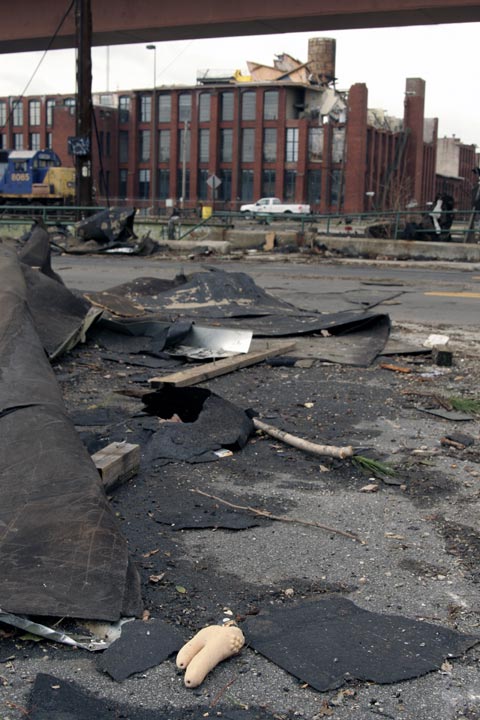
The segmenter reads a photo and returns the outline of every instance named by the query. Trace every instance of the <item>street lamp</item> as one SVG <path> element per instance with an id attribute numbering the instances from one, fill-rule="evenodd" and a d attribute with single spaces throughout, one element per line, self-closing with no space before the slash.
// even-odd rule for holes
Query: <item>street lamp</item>
<path id="1" fill-rule="evenodd" d="M 151 113 L 152 117 L 152 158 L 151 185 L 152 207 L 152 214 L 155 214 L 156 186 L 157 160 L 157 141 L 157 111 L 156 88 L 156 45 L 150 44 L 146 46 L 146 50 L 153 50 L 154 55 L 153 72 L 153 82 L 152 105 Z"/>

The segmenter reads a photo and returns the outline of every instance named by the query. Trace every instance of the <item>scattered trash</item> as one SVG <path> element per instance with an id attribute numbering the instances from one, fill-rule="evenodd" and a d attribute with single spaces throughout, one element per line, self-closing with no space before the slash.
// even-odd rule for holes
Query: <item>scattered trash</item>
<path id="1" fill-rule="evenodd" d="M 184 682 L 186 687 L 194 688 L 199 686 L 203 681 L 208 673 L 218 664 L 228 658 L 239 653 L 245 642 L 243 632 L 233 623 L 228 623 L 224 625 L 213 625 L 203 628 L 188 642 L 179 651 L 176 660 L 177 667 L 185 671 Z"/>
<path id="2" fill-rule="evenodd" d="M 55 642 L 92 651 L 104 650 L 109 646 L 109 642 L 105 638 L 93 637 L 87 634 L 79 636 L 78 634 L 73 635 L 49 627 L 45 625 L 31 620 L 27 617 L 23 617 L 9 613 L 3 612 L 0 608 L 0 622 L 7 624 L 20 629 L 24 630 L 33 637 L 42 638 Z"/>
<path id="3" fill-rule="evenodd" d="M 434 348 L 440 348 L 446 346 L 449 341 L 449 336 L 440 334 L 432 334 L 425 340 L 424 345 L 425 347 L 433 349 Z"/>
<path id="4" fill-rule="evenodd" d="M 433 348 L 432 353 L 432 359 L 434 363 L 438 366 L 443 367 L 451 367 L 453 363 L 453 352 L 446 350 L 437 348 Z"/>
<path id="5" fill-rule="evenodd" d="M 173 356 L 181 356 L 196 360 L 205 360 L 225 358 L 248 353 L 250 348 L 253 332 L 249 330 L 239 330 L 203 327 L 194 324 L 183 340 L 181 344 L 175 345 L 169 348 L 168 353 Z"/>
<path id="6" fill-rule="evenodd" d="M 471 436 L 459 433 L 454 433 L 441 438 L 440 443 L 444 446 L 450 446 L 462 450 L 474 444 L 475 440 Z"/>
<path id="7" fill-rule="evenodd" d="M 400 373 L 407 374 L 412 372 L 412 369 L 408 367 L 391 364 L 382 362 L 383 363 L 379 363 L 379 367 L 383 369 L 390 370 L 390 371 Z"/>
<path id="8" fill-rule="evenodd" d="M 131 444 L 124 442 L 114 442 L 92 455 L 92 459 L 100 475 L 105 491 L 109 492 L 120 485 L 126 482 L 132 477 L 137 474 L 140 466 L 140 446 L 136 444 Z"/>

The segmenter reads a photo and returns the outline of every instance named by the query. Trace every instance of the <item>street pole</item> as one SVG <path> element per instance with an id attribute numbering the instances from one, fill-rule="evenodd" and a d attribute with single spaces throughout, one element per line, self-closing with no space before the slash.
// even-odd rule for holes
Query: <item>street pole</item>
<path id="1" fill-rule="evenodd" d="M 92 26 L 92 18 L 90 0 L 75 0 L 76 54 L 76 136 L 83 140 L 83 153 L 75 155 L 76 182 L 76 204 L 80 207 L 87 207 L 93 204 L 92 197 L 93 193 L 91 151 L 92 125 L 92 97 L 91 93 L 92 81 L 91 48 Z"/>
<path id="2" fill-rule="evenodd" d="M 182 188 L 181 207 L 183 210 L 185 201 L 186 187 L 186 171 L 187 149 L 188 120 L 184 120 L 184 129 L 182 166 Z"/>
<path id="3" fill-rule="evenodd" d="M 155 215 L 156 189 L 157 163 L 157 109 L 156 86 L 156 45 L 149 44 L 145 47 L 149 50 L 153 50 L 154 54 L 153 73 L 153 82 L 152 105 L 151 114 L 152 112 L 152 141 L 151 145 L 152 149 L 152 159 L 151 182 L 152 214 Z"/>

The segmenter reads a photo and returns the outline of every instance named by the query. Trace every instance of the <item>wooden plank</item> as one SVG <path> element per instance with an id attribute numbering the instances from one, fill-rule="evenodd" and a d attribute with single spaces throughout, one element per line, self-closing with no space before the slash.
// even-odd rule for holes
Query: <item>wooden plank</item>
<path id="1" fill-rule="evenodd" d="M 158 387 L 165 383 L 171 384 L 177 387 L 190 386 L 239 369 L 259 363 L 268 358 L 278 356 L 290 351 L 295 347 L 295 342 L 290 341 L 284 342 L 270 342 L 264 347 L 241 355 L 212 362 L 206 365 L 205 364 L 184 370 L 177 373 L 151 378 L 149 381 L 151 387 Z"/>
<path id="2" fill-rule="evenodd" d="M 125 482 L 132 477 L 138 472 L 140 465 L 140 446 L 137 444 L 131 444 L 124 442 L 114 442 L 103 448 L 91 456 L 101 477 L 103 487 L 107 493 Z"/>

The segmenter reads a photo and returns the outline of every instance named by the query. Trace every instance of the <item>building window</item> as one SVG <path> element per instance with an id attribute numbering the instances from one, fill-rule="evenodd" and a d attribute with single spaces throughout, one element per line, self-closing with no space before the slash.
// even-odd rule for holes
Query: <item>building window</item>
<path id="1" fill-rule="evenodd" d="M 295 195 L 296 171 L 290 170 L 286 170 L 284 174 L 284 193 L 283 193 L 285 200 L 294 201 Z"/>
<path id="2" fill-rule="evenodd" d="M 246 91 L 242 93 L 241 100 L 241 117 L 243 121 L 255 120 L 256 114 L 256 91 Z"/>
<path id="3" fill-rule="evenodd" d="M 199 129 L 199 163 L 209 163 L 210 145 L 210 133 L 209 129 Z"/>
<path id="4" fill-rule="evenodd" d="M 31 150 L 41 150 L 40 133 L 30 133 L 29 138 L 29 146 Z"/>
<path id="5" fill-rule="evenodd" d="M 53 127 L 54 109 L 56 102 L 54 99 L 47 99 L 46 102 L 46 123 L 47 127 Z"/>
<path id="6" fill-rule="evenodd" d="M 12 114 L 13 126 L 18 127 L 23 125 L 23 105 L 21 99 L 19 100 L 13 100 L 12 105 Z"/>
<path id="7" fill-rule="evenodd" d="M 231 170 L 227 169 L 220 170 L 219 176 L 222 182 L 218 189 L 218 195 L 219 199 L 225 202 L 231 200 L 232 180 L 232 174 Z"/>
<path id="8" fill-rule="evenodd" d="M 233 133 L 232 129 L 220 129 L 220 161 L 225 163 L 232 162 L 233 150 Z"/>
<path id="9" fill-rule="evenodd" d="M 108 171 L 104 172 L 100 171 L 98 182 L 98 186 L 102 195 L 108 196 L 109 192 L 110 180 L 110 172 Z"/>
<path id="10" fill-rule="evenodd" d="M 183 162 L 184 158 L 186 162 L 190 162 L 190 146 L 191 134 L 188 128 L 186 130 L 184 129 L 179 130 L 178 134 L 178 138 L 179 156 L 178 155 L 179 162 Z"/>
<path id="11" fill-rule="evenodd" d="M 277 132 L 276 128 L 264 128 L 263 135 L 263 158 L 264 162 L 275 162 L 277 154 Z"/>
<path id="12" fill-rule="evenodd" d="M 142 199 L 148 199 L 150 196 L 150 169 L 139 169 L 139 197 Z"/>
<path id="13" fill-rule="evenodd" d="M 30 100 L 29 103 L 29 126 L 36 126 L 40 125 L 40 120 L 41 104 L 39 100 Z"/>
<path id="14" fill-rule="evenodd" d="M 171 94 L 161 93 L 158 97 L 158 116 L 159 122 L 163 122 L 166 123 L 171 121 Z"/>
<path id="15" fill-rule="evenodd" d="M 204 169 L 199 169 L 198 173 L 197 190 L 197 196 L 199 200 L 206 200 L 208 197 L 208 188 L 207 181 L 209 174 L 208 170 Z"/>
<path id="16" fill-rule="evenodd" d="M 183 198 L 183 200 L 189 199 L 190 195 L 190 170 L 186 169 L 184 175 L 183 168 L 179 168 L 177 172 L 177 198 Z M 185 184 L 185 196 L 182 195 L 183 189 L 183 181 Z"/>
<path id="17" fill-rule="evenodd" d="M 171 137 L 170 130 L 159 130 L 159 156 L 158 158 L 160 162 L 168 162 L 170 159 L 170 143 Z"/>
<path id="18" fill-rule="evenodd" d="M 119 163 L 127 163 L 129 158 L 129 135 L 128 131 L 120 130 L 119 133 Z"/>
<path id="19" fill-rule="evenodd" d="M 191 112 L 192 98 L 191 94 L 187 93 L 180 93 L 178 100 L 178 104 L 179 122 L 191 121 Z"/>
<path id="20" fill-rule="evenodd" d="M 254 161 L 255 145 L 255 128 L 242 128 L 241 145 L 241 158 L 242 162 L 250 163 Z"/>
<path id="21" fill-rule="evenodd" d="M 285 162 L 298 162 L 298 128 L 287 128 L 286 133 Z"/>
<path id="22" fill-rule="evenodd" d="M 107 158 L 111 156 L 111 134 L 108 130 L 105 133 L 105 144 L 104 153 Z"/>
<path id="23" fill-rule="evenodd" d="M 71 115 L 75 115 L 76 106 L 76 102 L 75 98 L 69 97 L 71 98 L 65 98 L 63 102 L 64 106 L 68 108 Z"/>
<path id="24" fill-rule="evenodd" d="M 48 149 L 52 149 L 53 147 L 53 133 L 51 132 L 47 132 L 46 135 L 46 148 Z"/>
<path id="25" fill-rule="evenodd" d="M 119 96 L 119 120 L 120 124 L 129 123 L 131 101 L 129 96 Z"/>
<path id="26" fill-rule="evenodd" d="M 262 186 L 261 193 L 263 197 L 275 197 L 275 189 L 276 175 L 274 170 L 269 169 L 265 169 L 262 173 Z"/>
<path id="27" fill-rule="evenodd" d="M 321 198 L 321 181 L 322 175 L 321 170 L 312 170 L 307 172 L 307 202 L 312 206 L 319 206 Z"/>
<path id="28" fill-rule="evenodd" d="M 334 128 L 332 136 L 332 163 L 339 163 L 343 162 L 344 155 L 345 139 L 345 128 L 344 127 L 340 128 Z"/>
<path id="29" fill-rule="evenodd" d="M 113 96 L 111 93 L 103 93 L 105 94 L 100 94 L 99 99 L 99 104 L 104 107 L 114 107 Z"/>
<path id="30" fill-rule="evenodd" d="M 241 170 L 241 198 L 246 201 L 253 200 L 253 193 L 254 171 L 252 170 Z"/>
<path id="31" fill-rule="evenodd" d="M 308 130 L 308 160 L 311 162 L 321 162 L 323 158 L 323 149 L 324 137 L 323 128 L 319 127 L 310 127 Z"/>
<path id="32" fill-rule="evenodd" d="M 13 146 L 15 150 L 23 150 L 23 134 L 21 133 L 14 133 L 13 136 Z"/>
<path id="33" fill-rule="evenodd" d="M 264 120 L 277 120 L 278 116 L 279 94 L 277 90 L 267 90 L 264 94 Z"/>
<path id="34" fill-rule="evenodd" d="M 170 173 L 168 169 L 160 169 L 158 173 L 158 199 L 165 199 L 169 197 Z"/>
<path id="35" fill-rule="evenodd" d="M 201 93 L 199 96 L 199 122 L 210 122 L 211 102 L 211 95 L 208 93 Z"/>
<path id="36" fill-rule="evenodd" d="M 152 100 L 151 95 L 140 95 L 139 112 L 139 121 L 142 123 L 146 123 L 151 122 L 151 108 Z"/>
<path id="37" fill-rule="evenodd" d="M 222 92 L 221 95 L 221 121 L 226 121 L 228 122 L 233 121 L 234 107 L 234 97 L 232 92 Z"/>
<path id="38" fill-rule="evenodd" d="M 6 102 L 4 101 L 0 101 L 0 126 L 3 127 L 6 125 L 7 119 L 7 109 Z"/>
<path id="39" fill-rule="evenodd" d="M 331 209 L 336 209 L 340 210 L 343 204 L 343 188 L 341 180 L 342 180 L 342 170 L 331 170 L 330 197 L 330 203 Z"/>
<path id="40" fill-rule="evenodd" d="M 128 169 L 120 169 L 119 174 L 119 198 L 124 200 L 127 196 L 128 188 Z"/>
<path id="41" fill-rule="evenodd" d="M 150 130 L 139 130 L 139 162 L 148 162 L 150 159 L 150 146 L 151 134 Z"/>

